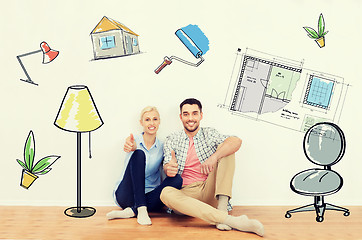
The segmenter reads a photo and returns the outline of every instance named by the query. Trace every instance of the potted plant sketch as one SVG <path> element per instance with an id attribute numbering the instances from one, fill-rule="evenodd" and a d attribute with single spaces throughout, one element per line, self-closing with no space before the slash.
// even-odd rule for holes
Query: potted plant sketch
<path id="1" fill-rule="evenodd" d="M 52 155 L 44 157 L 38 161 L 34 165 L 35 153 L 35 142 L 34 135 L 32 131 L 30 131 L 25 143 L 24 150 L 24 162 L 18 159 L 17 161 L 23 168 L 21 181 L 20 186 L 26 188 L 27 190 L 38 177 L 37 175 L 43 175 L 47 173 L 51 170 L 50 166 L 57 160 L 61 157 L 60 156 Z"/>
<path id="2" fill-rule="evenodd" d="M 318 31 L 317 31 L 310 27 L 303 27 L 308 34 L 309 37 L 315 40 L 320 48 L 324 47 L 325 45 L 325 40 L 324 36 L 329 32 L 327 31 L 325 31 L 325 23 L 323 15 L 322 16 L 322 12 L 319 17 L 318 24 Z"/>

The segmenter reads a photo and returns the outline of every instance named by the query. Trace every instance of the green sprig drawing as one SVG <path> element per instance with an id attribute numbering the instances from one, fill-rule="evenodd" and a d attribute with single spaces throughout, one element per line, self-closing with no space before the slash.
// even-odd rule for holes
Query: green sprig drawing
<path id="1" fill-rule="evenodd" d="M 325 31 L 325 23 L 324 18 L 322 13 L 321 13 L 318 20 L 318 31 L 310 27 L 303 27 L 307 33 L 310 38 L 314 39 L 318 39 L 325 36 L 328 32 L 329 31 Z"/>
<path id="2" fill-rule="evenodd" d="M 17 160 L 18 163 L 27 171 L 36 175 L 43 175 L 47 173 L 51 170 L 50 166 L 57 160 L 61 157 L 60 156 L 52 155 L 44 157 L 38 161 L 37 161 L 34 166 L 35 152 L 35 142 L 34 135 L 32 131 L 30 131 L 25 143 L 24 152 L 24 162 L 18 159 Z"/>

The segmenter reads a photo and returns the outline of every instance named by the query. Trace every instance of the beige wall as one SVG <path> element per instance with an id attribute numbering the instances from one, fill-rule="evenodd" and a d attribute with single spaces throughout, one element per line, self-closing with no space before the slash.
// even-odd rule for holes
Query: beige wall
<path id="1" fill-rule="evenodd" d="M 266 1 L 262 0 L 250 1 L 231 0 L 225 1 L 193 0 L 175 1 L 161 0 L 151 1 L 147 0 L 129 1 L 110 0 L 105 4 L 93 0 L 85 1 L 12 0 L 6 2 L 6 9 L 0 14 L 2 37 L 0 41 L 1 59 L 0 102 L 1 106 L 0 131 L 0 191 L 0 205 L 74 205 L 76 200 L 76 134 L 60 130 L 53 123 L 68 86 L 82 83 L 88 86 L 104 122 L 103 126 L 92 133 L 92 159 L 88 158 L 88 134 L 82 134 L 82 202 L 86 205 L 113 205 L 112 190 L 121 173 L 125 156 L 122 147 L 125 138 L 131 133 L 138 134 L 142 129 L 139 123 L 139 113 L 146 105 L 157 105 L 161 115 L 159 136 L 162 140 L 171 132 L 182 129 L 178 106 L 183 99 L 190 97 L 200 98 L 204 106 L 204 115 L 201 125 L 214 127 L 223 133 L 236 135 L 243 139 L 243 145 L 236 155 L 236 173 L 234 178 L 233 203 L 239 205 L 300 205 L 313 202 L 311 198 L 295 194 L 288 186 L 293 175 L 307 168 L 317 167 L 304 158 L 302 143 L 304 134 L 274 125 L 231 114 L 228 110 L 216 106 L 224 102 L 229 83 L 235 61 L 237 48 L 243 51 L 248 48 L 294 60 L 304 60 L 303 67 L 343 77 L 350 84 L 339 123 L 347 139 L 346 153 L 343 159 L 333 167 L 344 179 L 344 185 L 340 192 L 327 197 L 326 201 L 338 205 L 362 205 L 361 148 L 361 132 L 362 112 L 360 107 L 362 86 L 361 71 L 361 53 L 362 32 L 358 30 L 362 24 L 362 1 L 348 0 L 343 1 L 315 0 L 294 1 L 280 0 Z M 89 34 L 103 15 L 120 21 L 139 35 L 142 53 L 99 61 L 94 61 L 92 40 Z M 39 177 L 28 191 L 19 186 L 22 169 L 15 159 L 22 159 L 24 142 L 30 130 L 34 131 L 36 142 L 36 159 L 52 154 L 61 156 L 48 174 Z M 153 72 L 162 62 L 164 57 L 174 55 L 197 63 L 195 58 L 174 34 L 176 30 L 189 24 L 198 24 L 210 41 L 210 50 L 203 56 L 205 61 L 197 68 L 175 61 L 157 74 Z M 51 63 L 41 65 L 42 57 L 40 53 L 21 58 L 31 77 L 40 86 L 34 86 L 19 80 L 25 76 L 15 56 L 37 50 L 41 41 L 47 41 L 52 48 L 60 51 L 59 56 Z M 318 16 L 322 12 L 325 18 L 327 34 L 325 48 L 320 48 L 307 35 L 302 26 L 317 27 Z"/>

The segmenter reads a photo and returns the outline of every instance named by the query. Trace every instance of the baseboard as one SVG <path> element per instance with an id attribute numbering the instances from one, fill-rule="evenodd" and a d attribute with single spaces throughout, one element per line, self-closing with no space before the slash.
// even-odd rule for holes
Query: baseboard
<path id="1" fill-rule="evenodd" d="M 13 200 L 9 200 L 7 201 L 0 201 L 0 206 L 66 206 L 64 207 L 72 206 L 76 206 L 76 201 L 71 201 L 67 202 L 61 201 L 25 201 Z M 116 206 L 116 204 L 112 201 L 84 201 L 83 203 L 82 201 L 82 206 Z"/>

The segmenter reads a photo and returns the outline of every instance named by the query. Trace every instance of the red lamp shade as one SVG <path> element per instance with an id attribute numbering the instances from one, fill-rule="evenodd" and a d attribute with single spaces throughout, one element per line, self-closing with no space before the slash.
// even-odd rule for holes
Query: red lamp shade
<path id="1" fill-rule="evenodd" d="M 41 63 L 45 64 L 48 63 L 52 61 L 58 56 L 59 52 L 60 51 L 52 50 L 47 43 L 43 41 L 40 45 L 41 49 L 43 53 L 43 62 Z"/>

